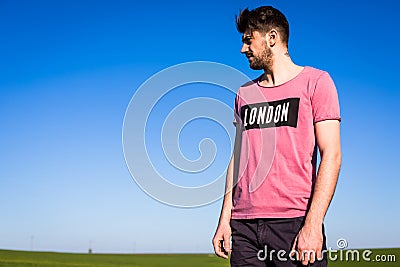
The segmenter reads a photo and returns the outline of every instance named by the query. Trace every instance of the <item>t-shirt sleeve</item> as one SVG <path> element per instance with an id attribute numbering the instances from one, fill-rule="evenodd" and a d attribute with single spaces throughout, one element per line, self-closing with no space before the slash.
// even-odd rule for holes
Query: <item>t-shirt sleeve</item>
<path id="1" fill-rule="evenodd" d="M 234 113 L 233 124 L 236 126 L 239 122 L 240 124 L 241 120 L 239 112 L 239 93 L 237 93 L 235 98 L 234 105 Z"/>
<path id="2" fill-rule="evenodd" d="M 325 120 L 337 120 L 341 121 L 340 110 L 339 104 L 338 95 L 335 84 L 330 76 L 327 72 L 323 72 L 317 81 L 315 87 L 314 91 L 311 97 L 311 101 L 313 116 L 314 123 Z"/>

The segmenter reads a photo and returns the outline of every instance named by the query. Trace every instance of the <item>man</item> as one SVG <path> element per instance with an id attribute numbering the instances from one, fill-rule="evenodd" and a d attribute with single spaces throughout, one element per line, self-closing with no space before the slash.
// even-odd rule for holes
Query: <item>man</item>
<path id="1" fill-rule="evenodd" d="M 244 85 L 238 90 L 235 101 L 235 114 L 236 136 L 234 152 L 228 167 L 226 182 L 226 190 L 218 226 L 213 241 L 215 254 L 226 259 L 231 254 L 230 260 L 231 266 L 300 266 L 304 265 L 327 266 L 326 245 L 323 222 L 325 215 L 334 193 L 341 163 L 340 134 L 340 116 L 338 98 L 335 86 L 328 73 L 308 66 L 304 67 L 294 64 L 288 52 L 289 25 L 284 15 L 278 10 L 270 6 L 264 6 L 253 10 L 244 9 L 236 19 L 238 31 L 243 34 L 242 38 L 243 44 L 241 51 L 248 59 L 251 69 L 264 70 L 263 74 L 257 79 Z M 319 148 L 321 160 L 316 174 L 317 148 Z M 232 236 L 232 250 L 229 244 Z"/>

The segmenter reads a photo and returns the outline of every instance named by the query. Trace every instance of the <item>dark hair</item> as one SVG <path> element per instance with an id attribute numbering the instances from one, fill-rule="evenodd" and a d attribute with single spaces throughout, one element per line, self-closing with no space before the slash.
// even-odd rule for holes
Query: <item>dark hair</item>
<path id="1" fill-rule="evenodd" d="M 258 31 L 261 33 L 266 33 L 274 28 L 278 31 L 281 36 L 282 41 L 288 46 L 289 34 L 289 24 L 284 14 L 277 9 L 271 6 L 262 6 L 250 11 L 248 8 L 241 11 L 239 15 L 236 15 L 236 25 L 237 29 L 240 33 L 244 33 L 248 28 L 251 32 Z"/>

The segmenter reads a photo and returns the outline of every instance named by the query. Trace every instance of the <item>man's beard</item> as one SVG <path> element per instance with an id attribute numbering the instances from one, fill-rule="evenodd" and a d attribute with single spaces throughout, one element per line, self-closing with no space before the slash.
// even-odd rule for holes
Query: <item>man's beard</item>
<path id="1" fill-rule="evenodd" d="M 252 59 L 250 62 L 250 68 L 256 70 L 266 69 L 270 69 L 272 65 L 272 52 L 270 48 L 269 47 L 265 47 L 265 48 L 259 56 L 252 54 Z"/>

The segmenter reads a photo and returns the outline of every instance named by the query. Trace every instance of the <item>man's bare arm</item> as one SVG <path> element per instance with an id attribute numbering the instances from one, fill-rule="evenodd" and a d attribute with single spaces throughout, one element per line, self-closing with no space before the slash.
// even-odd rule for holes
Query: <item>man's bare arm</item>
<path id="1" fill-rule="evenodd" d="M 304 251 L 313 251 L 317 254 L 305 254 L 306 257 L 302 259 L 302 263 L 306 265 L 315 261 L 315 256 L 320 259 L 323 241 L 322 228 L 323 221 L 333 196 L 337 183 L 341 162 L 340 133 L 340 122 L 336 120 L 328 120 L 315 123 L 315 131 L 317 143 L 320 151 L 321 159 L 310 207 L 307 213 L 304 225 L 297 236 L 293 248 L 297 250 L 301 257 Z"/>
<path id="2" fill-rule="evenodd" d="M 232 204 L 232 195 L 233 175 L 234 155 L 233 153 L 228 167 L 226 178 L 225 194 L 224 198 L 221 212 L 217 229 L 213 239 L 213 243 L 215 254 L 223 258 L 227 259 L 228 257 L 227 253 L 230 253 L 230 243 L 231 231 L 230 224 Z"/>
<path id="3" fill-rule="evenodd" d="M 229 163 L 227 171 L 226 180 L 225 193 L 221 212 L 218 225 L 216 232 L 212 241 L 216 255 L 226 259 L 228 258 L 228 255 L 231 251 L 230 245 L 231 229 L 230 225 L 231 215 L 231 211 L 233 206 L 232 199 L 232 190 L 234 185 L 235 165 L 235 160 L 239 159 L 240 155 L 241 137 L 241 131 L 240 126 L 236 125 L 236 131 L 234 149 L 231 159 Z"/>

